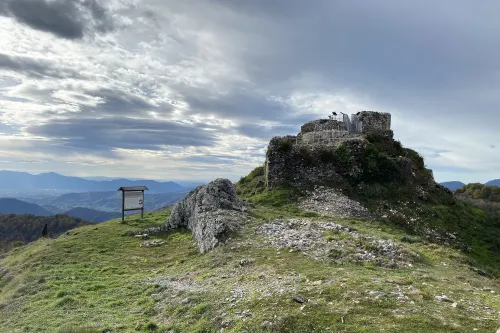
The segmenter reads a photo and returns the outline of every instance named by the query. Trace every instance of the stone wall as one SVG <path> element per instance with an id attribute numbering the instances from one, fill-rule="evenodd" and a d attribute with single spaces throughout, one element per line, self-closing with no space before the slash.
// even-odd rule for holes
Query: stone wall
<path id="1" fill-rule="evenodd" d="M 332 130 L 323 130 L 325 131 L 313 132 L 309 132 L 302 134 L 300 143 L 305 144 L 323 144 L 338 145 L 344 141 L 344 140 L 357 139 L 361 138 L 363 136 L 359 133 L 354 133 L 346 131 Z"/>
<path id="2" fill-rule="evenodd" d="M 343 181 L 343 177 L 337 173 L 333 160 L 325 160 L 325 152 L 330 152 L 332 157 L 338 145 L 292 145 L 288 146 L 284 145 L 283 137 L 275 137 L 270 142 L 266 156 L 265 171 L 267 186 L 271 188 L 286 185 L 302 185 L 325 184 L 338 184 Z M 339 141 L 339 146 L 341 142 L 347 142 L 351 145 L 364 145 L 364 139 L 351 139 L 344 141 Z"/>
<path id="3" fill-rule="evenodd" d="M 377 132 L 386 131 L 391 129 L 391 113 L 384 113 L 372 111 L 362 111 L 357 117 L 361 124 L 361 128 L 363 133 Z"/>
<path id="4" fill-rule="evenodd" d="M 318 119 L 320 120 L 315 120 L 307 123 L 302 126 L 301 127 L 301 133 L 303 134 L 311 132 L 315 132 L 329 130 L 342 130 L 346 131 L 347 130 L 346 125 L 342 122 L 336 120 L 324 119 Z"/>

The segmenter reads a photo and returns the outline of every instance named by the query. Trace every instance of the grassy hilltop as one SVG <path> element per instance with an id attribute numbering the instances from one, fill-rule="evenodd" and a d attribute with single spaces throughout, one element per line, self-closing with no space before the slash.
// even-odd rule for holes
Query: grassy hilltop
<path id="1" fill-rule="evenodd" d="M 98 225 L 75 229 L 57 239 L 40 240 L 23 248 L 14 249 L 1 261 L 0 300 L 0 326 L 3 332 L 165 332 L 215 332 L 226 326 L 225 332 L 265 332 L 268 328 L 278 332 L 470 332 L 492 332 L 499 328 L 500 286 L 496 278 L 484 276 L 470 265 L 471 258 L 457 249 L 427 242 L 418 236 L 409 237 L 403 230 L 383 221 L 352 220 L 334 221 L 365 234 L 391 239 L 420 254 L 420 260 L 410 268 L 395 269 L 345 262 L 333 263 L 313 260 L 299 252 L 272 248 L 255 235 L 252 228 L 267 219 L 311 216 L 315 215 L 299 211 L 290 205 L 283 209 L 270 206 L 257 206 L 253 213 L 257 218 L 244 234 L 236 235 L 224 245 L 205 255 L 200 254 L 189 232 L 181 230 L 159 236 L 165 243 L 164 247 L 139 247 L 143 240 L 121 235 L 128 230 L 137 230 L 163 223 L 169 212 L 149 213 L 142 221 L 136 216 L 128 217 L 124 226 L 115 220 Z M 445 301 L 437 301 L 435 297 L 443 295 L 458 303 L 456 307 Z M 310 301 L 300 304 L 293 300 L 294 295 Z M 312 221 L 328 221 L 328 218 L 308 217 Z M 279 197 L 279 193 L 267 193 L 269 199 Z M 343 235 L 327 234 L 329 241 Z M 248 264 L 241 265 L 242 259 L 250 259 Z"/>
<path id="2" fill-rule="evenodd" d="M 418 154 L 400 147 L 398 143 L 373 140 L 366 153 L 357 157 L 367 166 L 365 173 L 349 178 L 343 190 L 370 208 L 379 218 L 338 218 L 299 209 L 297 199 L 312 189 L 295 187 L 265 188 L 264 168 L 258 168 L 237 183 L 238 195 L 254 206 L 249 211 L 254 218 L 241 232 L 234 234 L 223 244 L 207 254 L 200 254 L 189 230 L 177 230 L 153 236 L 147 240 L 123 234 L 163 224 L 171 212 L 165 211 L 145 214 L 144 220 L 136 215 L 127 217 L 125 225 L 116 220 L 74 229 L 56 239 L 44 239 L 10 251 L 0 259 L 0 332 L 362 332 L 495 332 L 500 326 L 500 272 L 499 221 L 478 208 L 443 194 L 442 189 L 431 186 L 426 195 L 418 197 L 411 186 L 377 182 L 376 174 L 399 168 L 402 157 L 412 161 L 417 168 L 414 184 L 420 186 L 432 178 Z M 391 247 L 404 265 L 385 267 L 385 247 Z M 346 147 L 341 150 L 346 170 L 353 166 Z M 304 248 L 287 247 L 282 241 L 300 241 L 304 235 Z M 148 247 L 143 245 L 157 240 L 165 243 L 160 247 Z M 261 230 L 278 230 L 271 239 Z M 328 155 L 329 162 L 339 155 Z"/>

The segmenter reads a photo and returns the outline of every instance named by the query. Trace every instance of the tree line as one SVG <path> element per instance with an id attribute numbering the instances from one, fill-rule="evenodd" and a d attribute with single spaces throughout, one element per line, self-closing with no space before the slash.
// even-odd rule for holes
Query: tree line
<path id="1" fill-rule="evenodd" d="M 481 199 L 492 202 L 500 202 L 500 186 L 486 186 L 480 183 L 471 183 L 455 191 L 456 194 L 461 194 L 467 197 L 474 199 Z"/>
<path id="2" fill-rule="evenodd" d="M 71 229 L 90 224 L 81 218 L 71 217 L 67 215 L 43 216 L 37 216 L 28 214 L 24 215 L 8 214 L 0 214 L 0 250 L 4 250 L 15 245 L 25 244 L 39 239 L 46 224 L 48 225 L 48 237 L 55 237 Z"/>
<path id="3" fill-rule="evenodd" d="M 487 213 L 494 218 L 500 223 L 500 186 L 486 186 L 482 184 L 478 183 L 472 183 L 465 186 L 455 191 L 456 196 L 461 199 L 470 202 Z"/>

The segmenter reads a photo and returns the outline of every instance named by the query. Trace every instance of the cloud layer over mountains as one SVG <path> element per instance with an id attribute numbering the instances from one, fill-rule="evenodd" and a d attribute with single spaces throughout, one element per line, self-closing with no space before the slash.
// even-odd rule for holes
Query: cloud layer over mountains
<path id="1" fill-rule="evenodd" d="M 238 178 L 263 161 L 266 144 L 273 135 L 295 134 L 302 123 L 338 111 L 354 113 L 360 110 L 378 110 L 392 113 L 395 136 L 405 144 L 421 152 L 439 180 L 485 181 L 497 177 L 500 166 L 499 141 L 500 107 L 500 45 L 497 41 L 500 23 L 496 16 L 500 8 L 499 2 L 488 0 L 478 4 L 468 1 L 372 2 L 308 1 L 150 0 L 6 0 L 0 6 L 0 168 L 30 171 L 55 171 L 67 174 L 142 177 L 162 179 L 209 179 L 219 176 Z"/>

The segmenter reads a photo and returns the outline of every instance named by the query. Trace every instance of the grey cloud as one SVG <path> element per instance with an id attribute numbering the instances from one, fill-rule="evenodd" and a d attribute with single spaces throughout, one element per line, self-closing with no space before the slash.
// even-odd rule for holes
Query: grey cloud
<path id="1" fill-rule="evenodd" d="M 317 0 L 312 2 L 283 0 L 233 1 L 229 0 L 189 1 L 148 0 L 130 3 L 126 13 L 128 27 L 111 40 L 99 40 L 90 47 L 93 53 L 100 46 L 107 55 L 116 55 L 116 64 L 91 57 L 96 66 L 81 65 L 89 75 L 85 84 L 75 83 L 72 87 L 58 79 L 74 76 L 72 70 L 23 58 L 0 58 L 0 66 L 26 73 L 31 78 L 38 78 L 36 87 L 54 89 L 102 98 L 103 103 L 94 107 L 82 100 L 79 113 L 61 115 L 75 119 L 50 123 L 26 129 L 67 145 L 84 149 L 108 149 L 115 146 L 156 148 L 167 141 L 176 143 L 183 137 L 195 145 L 214 142 L 208 133 L 220 133 L 202 131 L 199 125 L 178 130 L 178 136 L 170 130 L 149 130 L 148 125 L 156 120 L 140 120 L 134 125 L 120 116 L 147 118 L 151 110 L 168 118 L 173 108 L 169 103 L 158 105 L 153 100 L 180 100 L 179 109 L 189 122 L 194 114 L 232 120 L 241 125 L 228 131 L 264 141 L 274 135 L 297 133 L 300 125 L 318 116 L 305 113 L 314 98 L 337 94 L 346 100 L 325 101 L 325 107 L 353 108 L 355 104 L 393 113 L 394 129 L 405 145 L 448 147 L 454 145 L 442 142 L 448 133 L 465 133 L 470 141 L 479 140 L 482 146 L 493 152 L 488 146 L 498 141 L 499 102 L 500 45 L 497 41 L 500 22 L 496 16 L 500 8 L 500 2 L 486 0 L 479 5 L 466 0 L 422 1 L 416 2 L 385 0 L 360 4 L 352 1 Z M 110 16 L 98 6 L 92 8 L 90 1 L 57 1 L 0 0 L 0 12 L 31 25 L 39 18 L 24 14 L 13 14 L 14 1 L 27 7 L 76 8 L 75 17 L 56 11 L 76 27 L 65 35 L 57 32 L 62 26 L 40 25 L 36 28 L 67 38 L 82 38 L 88 30 L 108 31 L 112 26 L 99 25 L 99 21 L 108 22 Z M 295 96 L 304 107 L 299 116 L 290 106 L 273 99 L 289 101 Z M 52 97 L 51 92 L 40 89 L 35 99 L 48 106 L 53 102 L 42 96 Z M 448 152 L 439 149 L 426 152 L 436 158 Z M 48 11 L 40 10 L 40 18 L 48 18 Z M 123 69 L 141 73 L 129 77 Z M 87 118 L 112 116 L 97 122 Z M 210 157 L 213 163 L 219 163 L 218 158 Z M 203 67 L 204 61 L 215 66 Z M 110 89 L 100 89 L 105 83 Z M 315 110 L 323 100 L 313 105 Z M 325 109 L 325 116 L 333 110 Z"/>
<path id="2" fill-rule="evenodd" d="M 280 120 L 286 117 L 291 110 L 285 105 L 279 102 L 271 100 L 265 96 L 263 96 L 251 91 L 239 90 L 234 90 L 224 94 L 211 95 L 204 91 L 187 87 L 179 93 L 184 94 L 184 100 L 189 104 L 190 112 L 194 114 L 198 113 L 203 114 L 214 114 L 226 119 L 253 120 L 259 119 L 274 120 Z"/>
<path id="3" fill-rule="evenodd" d="M 372 101 L 380 106 L 417 110 L 421 116 L 463 124 L 469 119 L 469 111 L 483 104 L 485 116 L 500 121 L 496 108 L 489 108 L 488 104 L 498 105 L 497 93 L 490 88 L 500 86 L 497 73 L 500 69 L 500 45 L 497 41 L 497 33 L 500 29 L 500 22 L 495 15 L 500 9 L 500 2 L 488 0 L 480 5 L 466 1 L 442 1 L 396 2 L 389 0 L 365 3 L 361 6 L 354 1 L 333 1 L 319 0 L 314 2 L 277 0 L 238 2 L 219 0 L 221 4 L 246 17 L 240 24 L 248 31 L 250 25 L 254 34 L 262 37 L 264 43 L 258 50 L 251 45 L 241 48 L 244 52 L 238 55 L 253 83 L 258 87 L 273 87 L 277 94 L 285 94 L 292 90 L 318 90 L 317 82 L 301 82 L 300 78 L 303 73 L 316 73 L 326 80 L 320 88 L 334 93 L 346 89 L 356 94 L 370 96 Z M 220 33 L 234 39 L 231 30 L 225 31 L 221 29 Z M 493 131 L 495 121 L 484 124 Z M 446 118 L 453 113 L 453 119 Z M 208 17 L 211 22 L 216 18 Z"/>
<path id="4" fill-rule="evenodd" d="M 81 75 L 73 69 L 69 68 L 55 66 L 54 63 L 44 60 L 33 58 L 18 56 L 12 56 L 0 53 L 0 68 L 24 74 L 30 77 L 37 78 L 52 78 L 56 79 L 73 78 L 81 78 Z"/>
<path id="5" fill-rule="evenodd" d="M 268 140 L 275 136 L 292 135 L 296 134 L 299 130 L 299 126 L 289 125 L 268 126 L 264 126 L 255 124 L 242 124 L 235 129 L 241 134 L 250 137 Z"/>
<path id="6" fill-rule="evenodd" d="M 160 150 L 162 145 L 185 146 L 212 146 L 216 140 L 213 135 L 195 126 L 189 126 L 173 122 L 119 117 L 111 117 L 100 119 L 83 119 L 79 118 L 63 120 L 57 120 L 44 124 L 30 126 L 24 129 L 27 133 L 50 138 L 67 146 L 82 148 L 97 151 L 108 150 L 114 148 Z"/>
<path id="7" fill-rule="evenodd" d="M 183 157 L 182 160 L 187 162 L 198 163 L 205 164 L 203 163 L 212 164 L 231 164 L 235 162 L 236 161 L 242 161 L 246 158 L 235 156 L 211 155 L 204 155 L 202 156 L 191 156 Z"/>
<path id="8" fill-rule="evenodd" d="M 52 33 L 57 36 L 68 39 L 81 39 L 87 31 L 92 30 L 100 32 L 106 32 L 113 29 L 113 23 L 112 19 L 104 8 L 95 0 L 7 0 L 0 8 L 0 14 L 13 17 L 17 20 L 35 29 Z"/>
<path id="9" fill-rule="evenodd" d="M 158 106 L 149 101 L 143 96 L 115 89 L 103 89 L 96 91 L 86 91 L 85 93 L 94 97 L 99 97 L 103 99 L 104 103 L 94 107 L 87 107 L 85 111 L 92 113 L 96 112 L 101 115 L 105 114 L 112 115 L 120 115 L 139 116 L 144 114 L 144 112 L 152 110 L 158 110 L 164 113 L 172 110 L 172 106 L 168 104 L 164 104 Z"/>

